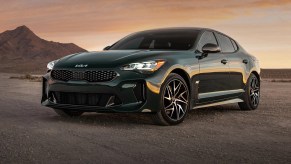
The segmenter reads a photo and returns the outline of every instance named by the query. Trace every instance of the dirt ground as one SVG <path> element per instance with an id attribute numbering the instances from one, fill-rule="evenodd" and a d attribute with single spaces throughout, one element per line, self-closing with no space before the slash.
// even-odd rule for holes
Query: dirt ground
<path id="1" fill-rule="evenodd" d="M 181 125 L 166 127 L 154 125 L 148 116 L 140 114 L 86 114 L 80 118 L 66 119 L 59 117 L 50 109 L 40 105 L 41 83 L 15 79 L 9 79 L 10 75 L 1 73 L 0 78 L 0 163 L 291 163 L 291 83 L 267 82 L 262 83 L 261 103 L 259 109 L 252 111 L 241 111 L 236 104 L 196 110 L 190 112 L 186 120 Z"/>

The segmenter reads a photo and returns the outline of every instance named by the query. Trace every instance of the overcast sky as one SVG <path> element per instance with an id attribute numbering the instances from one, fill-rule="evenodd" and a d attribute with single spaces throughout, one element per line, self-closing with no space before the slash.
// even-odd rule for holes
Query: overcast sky
<path id="1" fill-rule="evenodd" d="M 26 25 L 39 36 L 47 40 L 51 40 L 61 42 L 72 42 L 88 50 L 100 50 L 104 47 L 113 43 L 122 37 L 130 33 L 147 29 L 166 27 L 205 27 L 212 28 L 227 34 L 235 39 L 249 52 L 258 57 L 263 68 L 291 68 L 291 0 L 201 0 L 203 1 L 180 0 L 93 0 L 0 0 L 0 32 L 22 25 Z"/>

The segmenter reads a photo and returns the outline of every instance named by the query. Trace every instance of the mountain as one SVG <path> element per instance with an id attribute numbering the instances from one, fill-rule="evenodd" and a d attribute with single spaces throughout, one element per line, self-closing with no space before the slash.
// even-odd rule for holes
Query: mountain
<path id="1" fill-rule="evenodd" d="M 46 66 L 48 62 L 62 57 L 74 53 L 81 52 L 85 52 L 86 50 L 72 43 L 60 43 L 51 41 L 47 41 L 39 37 L 34 33 L 26 26 L 20 26 L 13 30 L 9 30 L 2 33 L 0 33 L 0 72 L 28 73 L 45 73 L 46 70 Z"/>

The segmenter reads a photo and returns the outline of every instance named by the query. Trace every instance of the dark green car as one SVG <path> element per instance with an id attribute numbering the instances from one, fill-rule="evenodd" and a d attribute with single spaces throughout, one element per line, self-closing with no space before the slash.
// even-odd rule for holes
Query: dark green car
<path id="1" fill-rule="evenodd" d="M 160 125 L 174 125 L 182 122 L 186 116 L 189 110 L 223 104 L 238 103 L 242 110 L 252 110 L 258 108 L 260 96 L 260 69 L 257 59 L 249 54 L 233 39 L 219 32 L 210 29 L 198 28 L 169 28 L 138 32 L 128 36 L 99 52 L 89 52 L 73 54 L 48 63 L 48 73 L 43 76 L 43 84 L 42 105 L 53 108 L 60 116 L 79 116 L 85 112 L 149 112 Z"/>

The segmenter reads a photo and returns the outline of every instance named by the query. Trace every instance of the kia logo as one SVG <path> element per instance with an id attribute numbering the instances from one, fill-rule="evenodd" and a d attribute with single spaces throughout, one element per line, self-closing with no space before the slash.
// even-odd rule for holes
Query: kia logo
<path id="1" fill-rule="evenodd" d="M 78 64 L 74 66 L 77 68 L 85 68 L 89 66 L 86 64 L 87 65 L 83 64 Z"/>

